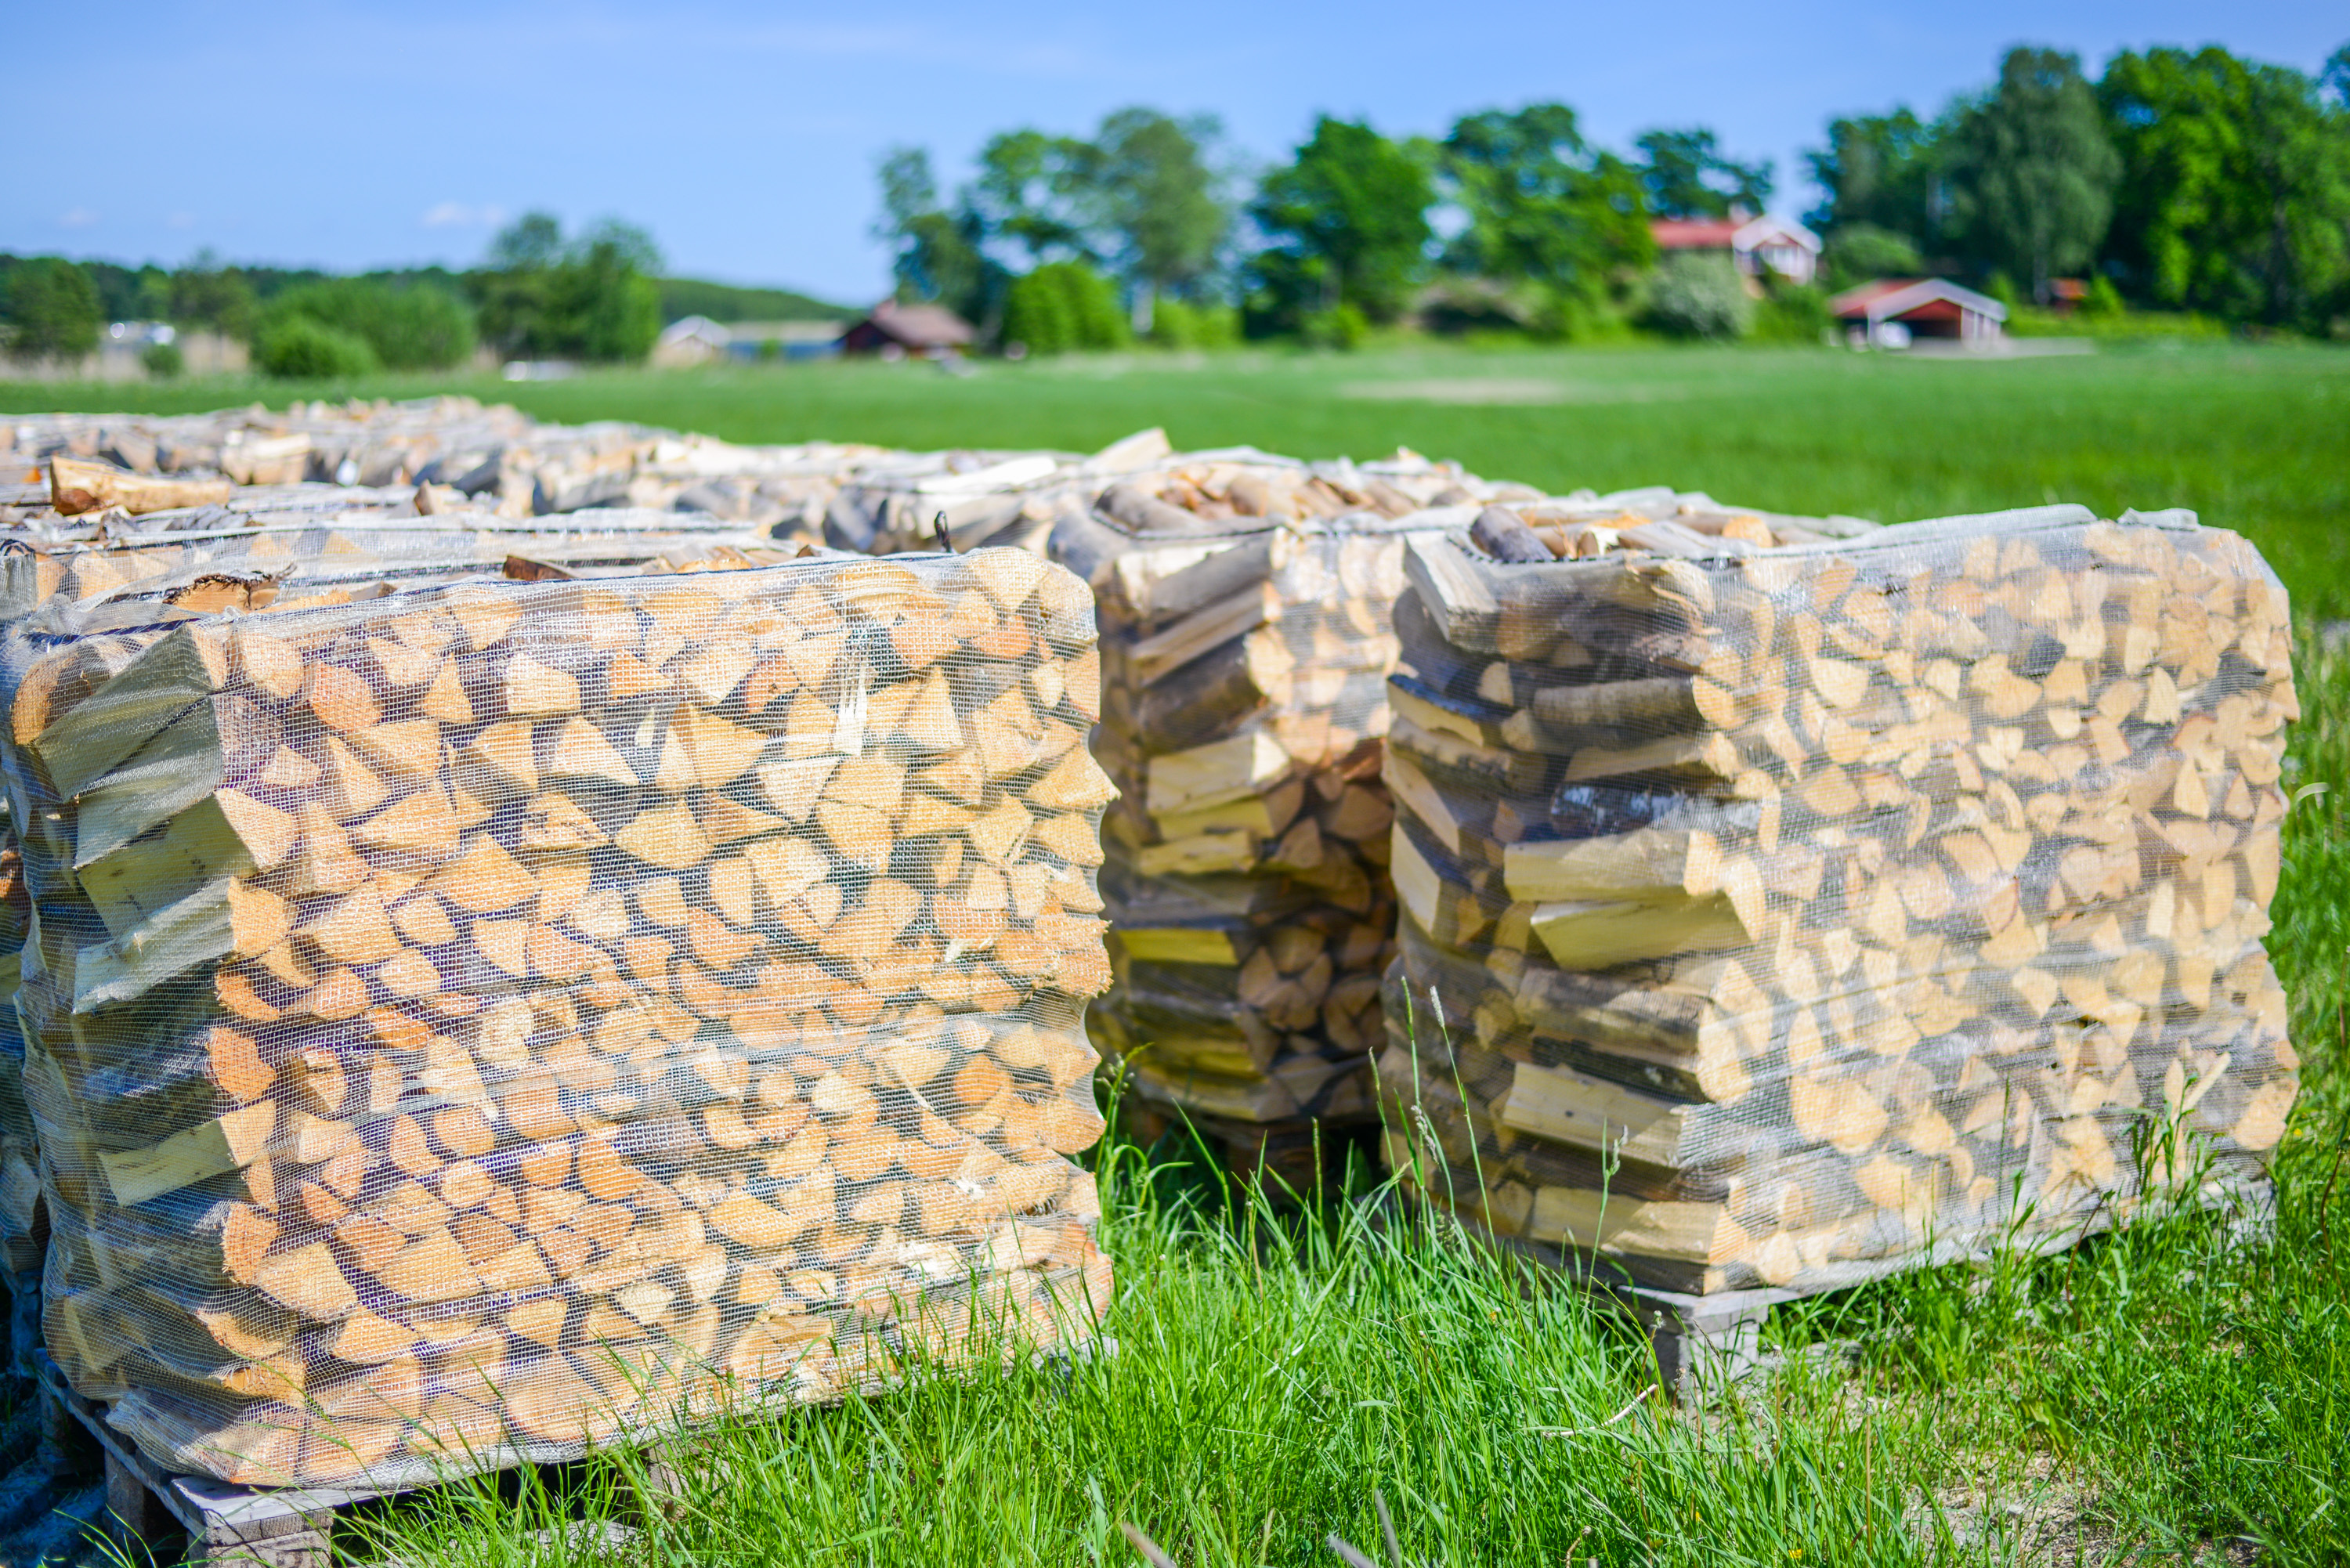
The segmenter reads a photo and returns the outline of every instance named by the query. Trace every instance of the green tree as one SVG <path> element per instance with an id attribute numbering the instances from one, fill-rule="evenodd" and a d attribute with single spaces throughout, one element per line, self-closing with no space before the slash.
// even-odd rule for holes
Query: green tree
<path id="1" fill-rule="evenodd" d="M 69 261 L 56 257 L 38 257 L 17 264 L 7 274 L 5 304 L 0 306 L 8 327 L 8 346 L 12 353 L 24 358 L 70 358 L 88 353 L 97 346 L 103 319 L 98 290 L 86 270 Z"/>
<path id="2" fill-rule="evenodd" d="M 659 288 L 654 281 L 662 259 L 647 232 L 615 219 L 605 219 L 576 239 L 567 240 L 553 215 L 535 212 L 516 221 L 493 241 L 487 268 L 468 279 L 479 307 L 481 333 L 505 353 L 625 363 L 643 358 L 658 337 L 660 326 Z"/>
<path id="3" fill-rule="evenodd" d="M 1813 179 L 1828 195 L 1806 215 L 1808 223 L 1825 233 L 1861 223 L 1905 236 L 1920 247 L 1933 244 L 1939 236 L 1941 196 L 1939 177 L 1943 127 L 1921 120 L 1904 106 L 1886 115 L 1838 118 L 1829 122 L 1828 147 L 1805 153 Z"/>
<path id="4" fill-rule="evenodd" d="M 1469 221 L 1444 258 L 1450 269 L 1491 278 L 1533 284 L 1548 297 L 1550 317 L 1563 324 L 1602 306 L 1612 277 L 1647 265 L 1657 254 L 1645 214 L 1640 171 L 1616 155 L 1589 149 L 1581 135 L 1572 109 L 1550 102 L 1512 111 L 1488 110 L 1461 118 L 1440 146 L 1441 164 L 1448 190 Z"/>
<path id="5" fill-rule="evenodd" d="M 458 365 L 473 354 L 476 341 L 473 316 L 463 301 L 444 288 L 421 282 L 394 283 L 380 277 L 333 278 L 295 286 L 274 297 L 263 314 L 263 332 L 290 317 L 300 317 L 364 342 L 382 366 L 393 369 L 443 369 Z"/>
<path id="6" fill-rule="evenodd" d="M 1086 210 L 1096 150 L 1081 139 L 1050 136 L 1035 130 L 1019 130 L 993 136 L 979 153 L 977 176 L 962 202 L 985 237 L 1017 244 L 1030 265 L 1055 260 L 1097 260 Z"/>
<path id="7" fill-rule="evenodd" d="M 2119 55 L 2108 67 L 2097 92 L 2123 165 L 2109 254 L 2131 290 L 2157 303 L 2282 326 L 2319 326 L 2328 297 L 2350 283 L 2350 109 L 2297 70 L 2242 60 L 2216 47 L 2192 53 L 2173 47 Z M 2326 79 L 2350 86 L 2350 66 L 2337 54 Z"/>
<path id="8" fill-rule="evenodd" d="M 549 270 L 563 259 L 565 248 L 560 222 L 554 214 L 536 211 L 525 214 L 501 231 L 491 243 L 488 264 L 494 269 L 508 271 Z"/>
<path id="9" fill-rule="evenodd" d="M 1723 217 L 1736 206 L 1759 213 L 1768 202 L 1774 182 L 1770 162 L 1748 164 L 1731 161 L 1720 152 L 1714 131 L 1703 128 L 1651 130 L 1635 140 L 1644 158 L 1638 173 L 1650 213 L 1668 218 Z"/>
<path id="10" fill-rule="evenodd" d="M 1255 221 L 1274 241 L 1268 257 L 1259 257 L 1258 277 L 1308 308 L 1329 310 L 1350 302 L 1375 321 L 1391 320 L 1399 314 L 1425 265 L 1425 249 L 1432 235 L 1427 214 L 1436 195 L 1424 161 L 1366 125 L 1323 117 L 1290 164 L 1265 175 L 1251 210 Z"/>
<path id="11" fill-rule="evenodd" d="M 1131 338 L 1111 283 L 1083 261 L 1068 260 L 1045 264 L 1009 281 L 1001 331 L 1004 343 L 1022 342 L 1031 352 L 1042 354 L 1124 347 Z"/>
<path id="12" fill-rule="evenodd" d="M 878 169 L 884 211 L 874 234 L 892 245 L 898 298 L 904 302 L 937 302 L 975 322 L 984 322 L 991 296 L 996 291 L 1001 270 L 987 260 L 981 248 L 982 222 L 967 202 L 961 212 L 951 213 L 942 207 L 928 153 L 920 148 L 899 147 L 885 156 Z"/>
<path id="13" fill-rule="evenodd" d="M 380 369 L 380 363 L 368 343 L 356 334 L 324 324 L 308 316 L 296 313 L 265 317 L 256 333 L 254 348 L 254 363 L 265 375 L 296 379 L 346 379 L 371 374 Z"/>
<path id="14" fill-rule="evenodd" d="M 1086 206 L 1111 240 L 1110 259 L 1128 279 L 1133 296 L 1135 330 L 1149 331 L 1159 296 L 1191 294 L 1211 274 L 1231 226 L 1232 213 L 1204 151 L 1221 136 L 1221 125 L 1211 117 L 1180 121 L 1155 110 L 1132 107 L 1106 116 L 1085 162 Z"/>
<path id="15" fill-rule="evenodd" d="M 1878 278 L 1919 276 L 1928 269 L 1916 245 L 1904 234 L 1867 223 L 1851 223 L 1831 230 L 1825 243 L 1822 262 L 1826 283 L 1840 290 Z"/>
<path id="16" fill-rule="evenodd" d="M 208 248 L 171 275 L 167 292 L 168 319 L 182 327 L 209 330 L 237 340 L 249 341 L 255 330 L 256 309 L 253 287 L 241 272 L 223 265 Z"/>
<path id="17" fill-rule="evenodd" d="M 1987 264 L 2029 278 L 2032 298 L 2046 304 L 2052 277 L 2087 267 L 2106 233 L 2121 164 L 2101 120 L 2095 94 L 2081 75 L 2076 57 L 2054 50 L 2018 47 L 2003 57 L 1999 85 L 1987 96 L 1961 109 L 1949 134 L 1948 165 L 1952 216 L 1971 250 Z"/>
<path id="18" fill-rule="evenodd" d="M 555 271 L 554 307 L 567 342 L 580 358 L 596 362 L 628 363 L 642 360 L 656 342 L 661 327 L 657 286 L 645 262 L 658 263 L 641 232 L 609 223 L 581 244 Z"/>

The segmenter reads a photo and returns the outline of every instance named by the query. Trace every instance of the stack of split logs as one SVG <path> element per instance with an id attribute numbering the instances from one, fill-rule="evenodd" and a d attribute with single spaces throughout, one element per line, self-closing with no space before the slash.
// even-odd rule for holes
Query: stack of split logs
<path id="1" fill-rule="evenodd" d="M 1106 701 L 1095 751 L 1122 791 L 1105 829 L 1109 862 L 1103 877 L 1119 985 L 1093 1012 L 1097 1037 L 1147 1106 L 1186 1114 L 1218 1136 L 1236 1163 L 1310 1161 L 1310 1120 L 1363 1119 L 1370 1112 L 1369 1066 L 1379 1043 L 1379 976 L 1393 950 L 1394 907 L 1386 865 L 1391 810 L 1379 777 L 1386 680 L 1397 650 L 1390 623 L 1406 540 L 1460 507 L 1516 493 L 1404 452 L 1386 463 L 1307 465 L 1244 451 L 1173 458 L 1109 486 L 1088 514 L 1063 518 L 1050 540 L 1055 556 L 1092 582 L 1101 605 Z"/>
<path id="2" fill-rule="evenodd" d="M 1835 1287 L 1920 1260 L 1977 1253 L 2006 1236 L 2053 1245 L 2133 1204 L 2220 1191 L 2257 1196 L 2298 1085 L 2282 995 L 2262 943 L 2278 874 L 2283 726 L 2296 716 L 2284 591 L 2248 544 L 2180 513 L 2102 523 L 2077 506 L 1920 524 L 1825 541 L 1830 526 L 1700 506 L 1654 520 L 1574 508 L 1491 509 L 1469 529 L 1414 547 L 1386 772 L 1399 810 L 1393 872 L 1405 914 L 1379 1072 L 1395 1166 L 1471 1223 L 1535 1249 L 1598 1255 L 1641 1283 L 1674 1291 Z"/>
<path id="3" fill-rule="evenodd" d="M 9 634 L 5 756 L 34 915 L 19 1000 L 51 1224 L 45 1337 L 74 1385 L 164 1466 L 253 1484 L 408 1479 L 551 1457 L 730 1400 L 821 1398 L 905 1369 L 1086 1333 L 1108 1290 L 1090 1180 L 1067 1159 L 1098 1135 L 1082 1008 L 1110 979 L 1093 880 L 1108 781 L 1082 743 L 1100 701 L 1093 619 L 1084 585 L 1027 553 L 893 562 L 824 558 L 708 576 L 381 585 L 328 605 L 292 592 L 226 605 L 137 590 L 42 607 Z"/>
<path id="4" fill-rule="evenodd" d="M 53 415 L 0 422 L 0 472 L 28 483 L 47 476 L 54 462 L 101 483 L 57 485 L 56 508 L 68 516 L 118 506 L 133 514 L 226 501 L 233 495 L 310 483 L 414 492 L 423 511 L 481 510 L 511 519 L 615 506 L 706 514 L 794 543 L 818 543 L 827 509 L 842 483 L 890 454 L 879 448 L 821 442 L 787 446 L 740 446 L 702 436 L 609 422 L 574 426 L 536 423 L 506 406 L 488 408 L 464 398 L 432 398 L 405 402 L 296 403 L 281 414 L 256 408 L 184 416 Z M 0 503 L 0 510 L 28 511 L 26 497 Z"/>
<path id="5" fill-rule="evenodd" d="M 844 550 L 879 555 L 1003 546 L 1044 553 L 1052 527 L 1066 516 L 1081 516 L 1105 487 L 1128 473 L 1169 458 L 1170 449 L 1163 431 L 1154 427 L 1122 439 L 1089 457 L 1049 452 L 899 452 L 870 461 L 840 487 L 826 518 L 826 542 Z"/>
<path id="6" fill-rule="evenodd" d="M 314 483 L 239 490 L 215 500 L 224 483 L 160 480 L 59 456 L 51 460 L 47 493 L 70 497 L 68 507 L 20 518 L 1 535 L 10 548 L 0 559 L 0 621 L 14 621 L 48 600 L 86 601 L 136 586 L 166 603 L 195 612 L 341 603 L 407 584 L 463 576 L 551 576 L 733 568 L 775 563 L 790 554 L 754 529 L 690 514 L 599 508 L 586 519 L 504 519 L 463 503 L 445 514 L 419 515 L 410 490 L 364 490 Z M 47 1226 L 38 1172 L 37 1138 L 22 1095 L 23 1046 L 13 1002 L 27 910 L 13 818 L 0 821 L 0 1261 L 17 1291 L 36 1291 Z M 161 503 L 200 503 L 159 510 Z"/>

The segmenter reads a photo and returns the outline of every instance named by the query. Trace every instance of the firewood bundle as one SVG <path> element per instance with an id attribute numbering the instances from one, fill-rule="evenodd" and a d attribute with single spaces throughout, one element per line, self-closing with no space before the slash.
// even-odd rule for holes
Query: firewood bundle
<path id="1" fill-rule="evenodd" d="M 1063 519 L 1051 536 L 1054 556 L 1096 585 L 1104 622 L 1105 713 L 1095 751 L 1122 793 L 1105 826 L 1109 863 L 1103 875 L 1118 986 L 1093 1012 L 1097 1036 L 1147 1099 L 1205 1118 L 1244 1125 L 1367 1114 L 1369 1064 L 1380 1044 L 1379 977 L 1393 950 L 1394 902 L 1387 868 L 1391 808 L 1379 777 L 1386 680 L 1397 650 L 1390 622 L 1407 538 L 1451 516 L 1430 510 L 1506 493 L 1454 469 L 1405 454 L 1388 463 L 1313 466 L 1241 451 L 1176 458 L 1108 486 L 1090 515 Z"/>
<path id="2" fill-rule="evenodd" d="M 408 491 L 352 492 L 314 483 L 278 491 L 240 493 L 226 503 L 161 512 L 91 529 L 31 519 L 0 532 L 0 618 L 24 615 L 53 596 L 84 599 L 205 567 L 244 574 L 286 566 L 346 565 L 436 570 L 471 565 L 494 572 L 508 559 L 536 565 L 539 575 L 600 572 L 653 565 L 676 571 L 693 564 L 769 565 L 797 548 L 768 538 L 763 530 L 696 514 L 602 507 L 577 516 L 509 519 L 469 505 L 420 515 Z"/>
<path id="3" fill-rule="evenodd" d="M 1082 516 L 1103 488 L 1127 474 L 1168 457 L 1170 447 L 1163 431 L 1154 427 L 1121 439 L 1087 458 L 1062 452 L 952 451 L 892 453 L 868 462 L 838 489 L 827 514 L 823 537 L 836 548 L 876 555 L 1008 546 L 1043 553 L 1053 525 L 1066 516 Z"/>
<path id="4" fill-rule="evenodd" d="M 1411 556 L 1386 772 L 1399 811 L 1393 869 L 1405 916 L 1379 1074 L 1395 1165 L 1470 1222 L 1535 1247 L 1596 1252 L 1664 1289 L 1831 1288 L 1922 1259 L 1979 1252 L 2007 1234 L 2043 1241 L 2201 1180 L 2256 1191 L 2298 1086 L 2282 994 L 2262 944 L 2278 875 L 2283 725 L 2296 716 L 2284 591 L 2248 543 L 2177 513 L 2103 523 L 2074 506 L 1804 542 L 1756 517 L 1711 531 L 1586 524 L 1494 512 Z"/>
<path id="5" fill-rule="evenodd" d="M 250 1483 L 399 1479 L 577 1453 L 594 1442 L 734 1400 L 822 1398 L 907 1368 L 1082 1333 L 1108 1291 L 1090 1179 L 1067 1160 L 1098 1136 L 1082 1006 L 1110 981 L 1093 880 L 1108 781 L 1082 744 L 1100 699 L 1092 607 L 1083 584 L 1028 554 L 896 561 L 825 559 L 704 576 L 439 584 L 300 607 L 296 594 L 197 613 L 153 594 L 49 604 L 12 629 L 0 675 L 10 726 L 1 741 L 36 918 L 18 1001 L 52 1228 L 44 1329 L 68 1377 L 162 1464 Z"/>
<path id="6" fill-rule="evenodd" d="M 310 480 L 372 487 L 417 483 L 446 469 L 448 480 L 471 472 L 494 452 L 524 441 L 542 427 L 510 406 L 485 407 L 471 398 L 443 396 L 401 401 L 296 401 L 276 413 L 260 405 L 177 416 L 91 413 L 22 416 L 0 422 L 0 461 L 44 467 L 54 456 L 99 461 L 140 474 L 224 478 L 237 486 L 278 486 Z"/>
<path id="7" fill-rule="evenodd" d="M 0 558 L 0 620 L 14 620 L 55 597 L 75 602 L 125 593 L 197 614 L 342 604 L 434 582 L 501 576 L 523 580 L 745 569 L 789 559 L 788 552 L 745 531 L 682 514 L 599 508 L 595 531 L 473 513 L 418 519 L 402 493 L 359 493 L 321 485 L 301 485 L 273 492 L 242 492 L 229 504 L 150 515 L 140 529 L 119 529 L 88 541 L 62 542 L 16 535 L 16 548 Z M 38 1176 L 38 1142 L 22 1092 L 24 1049 L 13 1006 L 28 907 L 14 821 L 0 809 L 0 1263 L 13 1275 L 38 1268 L 48 1231 Z"/>
<path id="8" fill-rule="evenodd" d="M 503 405 L 487 409 L 471 399 L 442 397 L 404 402 L 296 402 L 281 413 L 257 407 L 185 416 L 50 415 L 0 423 L 0 470 L 66 471 L 68 481 L 53 485 L 55 509 L 66 517 L 115 507 L 134 514 L 230 500 L 239 493 L 312 483 L 435 493 L 441 510 L 475 509 L 516 518 L 622 505 L 708 514 L 793 543 L 820 543 L 826 509 L 842 483 L 871 463 L 894 456 L 882 449 L 826 442 L 745 447 L 704 437 L 612 421 L 574 426 L 538 423 Z"/>

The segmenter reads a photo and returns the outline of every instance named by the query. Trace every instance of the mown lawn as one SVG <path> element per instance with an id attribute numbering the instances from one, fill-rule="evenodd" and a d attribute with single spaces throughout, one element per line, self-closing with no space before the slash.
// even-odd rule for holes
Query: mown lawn
<path id="1" fill-rule="evenodd" d="M 2350 656 L 2320 655 L 2317 622 L 2350 613 L 2350 353 L 2224 346 L 1980 365 L 1800 351 L 1383 352 L 1346 358 L 1268 355 L 985 367 L 965 379 L 915 366 L 834 366 L 453 387 L 561 419 L 629 418 L 749 440 L 1089 448 L 1156 422 L 1181 447 L 1245 442 L 1308 457 L 1413 448 L 1555 488 L 1669 483 L 1773 509 L 1900 518 L 2074 499 L 2104 512 L 2183 504 L 2257 541 L 2292 589 L 2304 637 L 2286 852 L 2272 948 L 2290 992 L 2309 1085 L 2281 1157 L 2274 1232 L 2247 1246 L 2220 1215 L 2137 1224 L 2057 1259 L 1921 1273 L 1776 1314 L 1790 1371 L 1703 1409 L 1675 1411 L 1652 1396 L 1645 1344 L 1543 1279 L 1390 1223 L 1392 1204 L 1327 1204 L 1298 1220 L 1228 1209 L 1176 1152 L 1112 1142 L 1099 1161 L 1119 1282 L 1112 1358 L 918 1383 L 885 1397 L 724 1428 L 699 1442 L 666 1511 L 639 1508 L 625 1456 L 576 1476 L 559 1493 L 467 1487 L 380 1522 L 355 1552 L 457 1567 L 586 1558 L 591 1536 L 539 1528 L 566 1519 L 619 1517 L 641 1528 L 622 1555 L 697 1564 L 1133 1563 L 1118 1524 L 1136 1523 L 1185 1565 L 1332 1563 L 1331 1532 L 1378 1555 L 1377 1490 L 1412 1560 L 1464 1564 L 2350 1561 L 2350 1174 L 2340 1168 L 2350 1103 L 2339 1068 L 2350 1024 Z M 206 408 L 288 390 L 215 384 L 159 389 L 0 387 L 0 408 Z M 412 380 L 358 389 L 398 396 L 429 389 Z"/>

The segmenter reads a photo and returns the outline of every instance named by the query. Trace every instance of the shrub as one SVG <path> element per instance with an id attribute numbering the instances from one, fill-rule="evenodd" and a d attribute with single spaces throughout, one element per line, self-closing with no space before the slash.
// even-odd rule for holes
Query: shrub
<path id="1" fill-rule="evenodd" d="M 1880 278 L 1921 275 L 1928 268 L 1915 244 L 1903 234 L 1873 224 L 1857 223 L 1839 226 L 1829 234 L 1824 247 L 1823 268 L 1830 287 L 1840 290 Z"/>
<path id="2" fill-rule="evenodd" d="M 294 313 L 265 322 L 257 336 L 254 358 L 256 367 L 268 376 L 288 379 L 348 379 L 371 374 L 382 367 L 369 343 L 356 335 L 324 325 L 308 317 Z"/>
<path id="3" fill-rule="evenodd" d="M 1031 353 L 1045 354 L 1125 347 L 1131 342 L 1131 329 L 1108 281 L 1082 262 L 1048 263 L 1014 279 L 1007 292 L 1001 337 L 1004 343 L 1022 342 Z"/>
<path id="4" fill-rule="evenodd" d="M 1528 325 L 1535 337 L 1581 346 L 1629 342 L 1635 336 L 1623 306 L 1604 287 L 1554 287 L 1540 291 L 1540 301 Z"/>
<path id="5" fill-rule="evenodd" d="M 2078 307 L 2078 312 L 2083 317 L 2098 318 L 2117 318 L 2126 314 L 2126 306 L 2117 288 L 2109 276 L 2099 275 L 2093 277 Z"/>
<path id="6" fill-rule="evenodd" d="M 1668 254 L 1659 263 L 1648 306 L 1648 325 L 1670 337 L 1703 340 L 1730 340 L 1742 337 L 1751 329 L 1755 313 L 1753 301 L 1730 258 L 1723 254 L 1681 252 Z"/>
<path id="7" fill-rule="evenodd" d="M 1304 335 L 1308 345 L 1349 352 L 1361 347 L 1368 334 L 1369 323 L 1365 312 L 1350 303 L 1342 303 L 1334 308 L 1315 312 L 1306 317 L 1304 326 Z"/>
<path id="8" fill-rule="evenodd" d="M 150 343 L 141 353 L 142 364 L 151 375 L 160 379 L 174 379 L 185 372 L 185 354 L 176 341 Z"/>
<path id="9" fill-rule="evenodd" d="M 1752 336 L 1761 342 L 1817 344 L 1833 324 L 1825 293 L 1814 287 L 1783 283 L 1773 287 L 1756 312 Z"/>
<path id="10" fill-rule="evenodd" d="M 473 312 L 451 293 L 427 284 L 393 285 L 371 278 L 341 278 L 300 286 L 273 298 L 264 316 L 262 336 L 266 337 L 272 327 L 297 317 L 364 342 L 380 366 L 393 369 L 445 369 L 458 365 L 472 355 L 476 340 Z"/>
<path id="11" fill-rule="evenodd" d="M 1234 346 L 1240 339 L 1239 312 L 1232 306 L 1218 305 L 1195 305 L 1180 299 L 1162 296 L 1154 302 L 1150 337 L 1153 341 L 1170 348 L 1220 348 Z"/>

